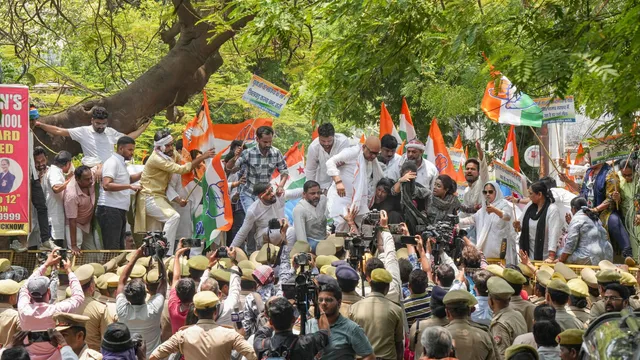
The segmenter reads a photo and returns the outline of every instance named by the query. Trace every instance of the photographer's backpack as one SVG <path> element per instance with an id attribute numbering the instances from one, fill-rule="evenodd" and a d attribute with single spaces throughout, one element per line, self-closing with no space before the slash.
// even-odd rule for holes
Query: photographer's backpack
<path id="1" fill-rule="evenodd" d="M 263 353 L 262 360 L 290 360 L 293 349 L 298 341 L 298 337 L 294 337 L 291 341 L 290 340 L 288 345 L 282 344 L 278 348 L 274 349 L 273 347 L 273 343 L 271 342 L 268 350 Z"/>

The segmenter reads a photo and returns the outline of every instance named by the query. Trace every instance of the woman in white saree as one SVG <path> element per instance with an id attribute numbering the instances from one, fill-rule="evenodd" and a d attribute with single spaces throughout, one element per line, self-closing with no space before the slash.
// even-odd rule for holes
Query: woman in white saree
<path id="1" fill-rule="evenodd" d="M 460 220 L 460 225 L 475 225 L 477 236 L 477 248 L 484 254 L 487 259 L 500 257 L 502 241 L 506 239 L 507 246 L 505 259 L 507 264 L 518 264 L 518 256 L 517 235 L 511 225 L 511 221 L 514 217 L 514 209 L 512 204 L 505 200 L 499 185 L 494 181 L 490 181 L 485 184 L 482 192 L 484 200 L 481 208 L 472 216 Z"/>

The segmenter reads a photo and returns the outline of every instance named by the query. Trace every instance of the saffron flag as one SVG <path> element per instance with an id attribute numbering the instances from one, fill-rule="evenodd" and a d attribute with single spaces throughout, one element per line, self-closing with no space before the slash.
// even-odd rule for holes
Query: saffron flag
<path id="1" fill-rule="evenodd" d="M 362 134 L 360 138 L 360 144 L 364 144 L 366 140 L 366 138 L 364 134 Z"/>
<path id="2" fill-rule="evenodd" d="M 416 138 L 416 134 L 407 103 L 405 98 L 403 97 L 402 101 L 402 105 L 400 114 L 399 131 L 399 137 L 407 143 L 411 140 Z"/>
<path id="3" fill-rule="evenodd" d="M 226 174 L 222 164 L 222 156 L 229 147 L 225 147 L 223 151 L 218 152 L 213 159 L 207 161 L 206 171 L 204 176 L 201 180 L 202 191 L 203 195 L 203 209 L 199 219 L 195 224 L 195 238 L 204 239 L 207 248 L 215 239 L 210 238 L 212 233 L 216 230 L 221 231 L 226 231 L 230 230 L 233 223 L 233 215 L 231 202 Z"/>
<path id="4" fill-rule="evenodd" d="M 425 154 L 428 161 L 431 161 L 436 167 L 439 173 L 448 175 L 457 182 L 458 176 L 450 157 L 441 132 L 437 123 L 436 117 L 434 118 L 431 124 L 427 141 Z"/>
<path id="5" fill-rule="evenodd" d="M 498 81 L 490 81 L 487 85 L 481 104 L 481 108 L 487 117 L 496 122 L 518 126 L 526 126 L 541 127 L 543 118 L 543 113 L 539 106 L 526 94 L 518 92 L 516 86 L 509 81 L 505 76 L 501 76 Z M 498 90 L 494 87 L 499 84 Z"/>
<path id="6" fill-rule="evenodd" d="M 289 176 L 284 186 L 285 191 L 290 190 L 298 189 L 303 187 L 306 180 L 306 175 L 304 171 L 305 167 L 304 160 L 304 145 L 300 145 L 299 142 L 295 142 L 291 148 L 283 155 L 288 168 Z M 293 210 L 299 201 L 301 199 L 297 199 L 285 201 L 285 215 L 290 225 L 293 225 Z M 272 184 L 276 185 L 280 183 L 280 175 L 277 169 L 276 169 L 272 177 Z"/>
<path id="7" fill-rule="evenodd" d="M 585 161 L 584 157 L 585 153 L 585 152 L 581 142 L 578 147 L 576 156 L 574 160 L 574 165 L 583 165 Z"/>
<path id="8" fill-rule="evenodd" d="M 458 134 L 453 147 L 457 149 L 458 149 L 462 150 L 463 146 L 460 133 L 458 133 Z"/>
<path id="9" fill-rule="evenodd" d="M 399 144 L 403 140 L 400 136 L 385 105 L 383 101 L 381 105 L 380 121 L 380 125 L 379 138 L 381 138 L 385 135 L 389 134 L 395 137 Z"/>
<path id="10" fill-rule="evenodd" d="M 519 156 L 516 144 L 515 126 L 511 125 L 510 129 L 505 145 L 502 157 L 502 161 L 518 172 L 521 172 L 519 161 Z"/>
<path id="11" fill-rule="evenodd" d="M 214 128 L 210 119 L 209 107 L 206 92 L 203 90 L 203 102 L 196 116 L 187 124 L 183 133 L 183 149 L 182 151 L 183 163 L 191 161 L 190 151 L 195 150 L 202 152 L 214 148 L 215 138 L 213 130 Z M 195 179 L 194 171 L 182 175 L 182 184 L 185 188 L 189 183 Z M 198 178 L 202 178 L 204 166 L 195 170 L 198 174 Z"/>
<path id="12" fill-rule="evenodd" d="M 318 126 L 316 126 L 316 121 L 314 120 L 312 120 L 312 126 L 313 130 L 311 135 L 312 139 L 312 141 L 319 137 L 318 130 Z"/>

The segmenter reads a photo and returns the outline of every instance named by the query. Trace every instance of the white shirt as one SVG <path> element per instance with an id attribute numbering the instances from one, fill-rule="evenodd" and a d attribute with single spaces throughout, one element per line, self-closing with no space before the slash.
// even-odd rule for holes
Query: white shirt
<path id="1" fill-rule="evenodd" d="M 71 138 L 81 144 L 84 157 L 89 157 L 98 158 L 103 163 L 110 158 L 114 151 L 114 147 L 120 137 L 125 135 L 110 127 L 106 127 L 105 131 L 101 134 L 94 131 L 93 127 L 91 125 L 85 126 L 68 129 Z"/>
<path id="2" fill-rule="evenodd" d="M 391 169 L 395 169 L 402 160 L 404 156 L 398 155 L 400 154 L 395 153 L 393 158 L 386 165 L 382 163 L 381 162 L 381 166 L 385 167 L 384 169 L 385 177 L 389 177 L 389 170 Z"/>
<path id="3" fill-rule="evenodd" d="M 111 178 L 113 183 L 118 184 L 130 184 L 130 175 L 128 171 L 123 157 L 117 153 L 114 153 L 111 157 L 104 162 L 102 169 L 102 177 L 107 177 Z M 98 203 L 99 206 L 105 206 L 119 209 L 129 211 L 131 190 L 113 191 L 105 191 L 101 185 Z"/>
<path id="4" fill-rule="evenodd" d="M 142 305 L 131 305 L 127 300 L 124 294 L 121 293 L 116 296 L 116 310 L 119 321 L 127 325 L 131 334 L 138 333 L 142 336 L 146 343 L 147 357 L 148 359 L 152 353 L 161 343 L 161 328 L 160 326 L 162 313 L 164 306 L 164 296 L 161 294 L 156 294 L 151 297 L 148 302 Z"/>
<path id="5" fill-rule="evenodd" d="M 294 207 L 293 212 L 294 225 L 296 237 L 296 240 L 307 242 L 309 237 L 315 240 L 322 240 L 326 239 L 327 235 L 326 227 L 327 223 L 327 197 L 322 195 L 317 206 L 311 205 L 307 200 L 303 199 Z"/>
<path id="6" fill-rule="evenodd" d="M 557 252 L 557 246 L 566 223 L 565 219 L 560 216 L 560 212 L 556 204 L 552 202 L 547 210 L 546 219 L 546 228 L 543 251 L 543 258 L 538 260 L 543 260 L 547 258 L 549 251 Z M 536 231 L 539 220 L 535 220 L 529 219 L 529 250 L 531 255 L 530 258 L 533 259 L 533 254 L 535 250 L 535 241 Z M 529 203 L 522 213 L 520 220 L 521 225 L 527 210 L 530 206 L 537 206 L 531 202 Z"/>
<path id="7" fill-rule="evenodd" d="M 285 218 L 284 208 L 287 200 L 299 198 L 302 196 L 303 188 L 292 190 L 286 190 L 284 194 L 280 197 L 276 196 L 276 202 L 267 206 L 259 199 L 255 201 L 246 211 L 245 219 L 241 227 L 233 240 L 232 247 L 241 246 L 244 242 L 252 229 L 255 229 L 255 239 L 257 244 L 263 244 L 263 235 L 267 234 L 269 230 L 268 225 L 270 219 L 280 219 Z"/>
<path id="8" fill-rule="evenodd" d="M 331 177 L 327 173 L 326 163 L 328 159 L 350 146 L 349 139 L 344 135 L 337 132 L 334 136 L 334 142 L 330 153 L 326 152 L 319 142 L 319 138 L 316 138 L 309 146 L 307 156 L 305 172 L 306 180 L 313 180 L 319 183 L 322 189 L 326 189 L 331 185 L 332 181 Z"/>
<path id="9" fill-rule="evenodd" d="M 56 194 L 53 190 L 53 186 L 65 184 L 65 178 L 62 169 L 55 165 L 52 165 L 48 170 L 44 178 L 43 186 L 48 214 L 48 219 L 51 226 L 51 232 L 52 238 L 57 240 L 65 238 L 65 219 L 63 195 L 63 191 Z"/>
<path id="10" fill-rule="evenodd" d="M 435 165 L 426 159 L 423 158 L 420 165 L 417 170 L 416 178 L 416 182 L 431 190 L 433 190 L 436 180 L 439 175 L 438 171 Z M 401 160 L 397 162 L 395 166 L 389 166 L 386 172 L 387 176 L 388 177 L 396 182 L 400 178 L 401 170 L 402 165 L 407 161 L 406 155 L 403 155 Z"/>

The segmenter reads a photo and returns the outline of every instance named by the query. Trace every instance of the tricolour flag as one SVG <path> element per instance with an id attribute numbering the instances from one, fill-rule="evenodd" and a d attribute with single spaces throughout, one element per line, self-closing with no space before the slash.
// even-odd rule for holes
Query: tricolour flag
<path id="1" fill-rule="evenodd" d="M 210 118 L 208 102 L 206 92 L 203 90 L 203 102 L 196 116 L 187 124 L 183 133 L 183 148 L 182 152 L 183 162 L 191 162 L 191 156 L 189 155 L 189 151 L 194 150 L 199 150 L 200 152 L 204 152 L 210 149 L 214 148 L 215 139 L 214 132 L 214 128 Z M 186 187 L 189 182 L 193 181 L 195 178 L 194 172 L 190 172 L 182 175 L 182 185 Z M 199 178 L 204 174 L 199 172 Z"/>
<path id="2" fill-rule="evenodd" d="M 541 127 L 543 118 L 543 113 L 539 106 L 527 95 L 523 93 L 519 93 L 515 85 L 510 82 L 504 75 L 498 81 L 490 81 L 487 85 L 481 104 L 481 108 L 487 117 L 499 123 L 521 126 L 526 126 Z M 499 84 L 499 89 L 494 88 Z"/>
<path id="3" fill-rule="evenodd" d="M 400 114 L 399 131 L 399 135 L 401 139 L 405 141 L 405 143 L 416 138 L 416 134 L 415 129 L 413 124 L 408 106 L 405 98 L 403 97 L 402 101 L 402 105 Z"/>
<path id="4" fill-rule="evenodd" d="M 446 174 L 456 181 L 458 180 L 458 175 L 456 171 L 449 155 L 447 146 L 446 146 L 441 132 L 437 123 L 436 117 L 434 118 L 431 124 L 427 141 L 425 154 L 428 161 L 431 161 L 436 167 L 440 174 Z"/>
<path id="5" fill-rule="evenodd" d="M 199 219 L 195 225 L 195 237 L 205 240 L 206 246 L 209 246 L 215 239 L 210 239 L 212 232 L 216 230 L 221 231 L 226 231 L 230 230 L 233 223 L 233 215 L 226 174 L 222 164 L 222 155 L 227 151 L 226 146 L 223 151 L 218 152 L 212 160 L 207 160 L 207 165 L 205 174 L 201 181 L 203 196 L 203 209 Z"/>
<path id="6" fill-rule="evenodd" d="M 516 141 L 515 126 L 511 125 L 510 129 L 505 145 L 502 157 L 502 161 L 518 172 L 521 172 L 519 161 L 519 156 L 517 148 Z"/>
<path id="7" fill-rule="evenodd" d="M 255 119 L 250 119 L 241 123 L 233 124 L 216 124 L 212 125 L 212 131 L 215 135 L 214 144 L 216 150 L 223 149 L 230 145 L 233 140 L 237 140 L 244 141 L 246 146 L 251 147 L 256 144 L 256 138 L 255 131 L 261 126 L 272 126 L 272 119 L 268 118 L 259 118 Z"/>
<path id="8" fill-rule="evenodd" d="M 380 125 L 379 138 L 381 138 L 385 135 L 389 134 L 395 137 L 398 143 L 402 143 L 402 139 L 399 134 L 386 107 L 383 101 L 381 105 L 380 121 Z"/>
<path id="9" fill-rule="evenodd" d="M 283 155 L 288 168 L 289 176 L 284 186 L 284 190 L 292 190 L 302 188 L 306 180 L 306 175 L 304 171 L 305 167 L 304 162 L 304 144 L 300 145 L 299 142 L 295 142 L 291 148 Z M 301 199 L 296 199 L 294 200 L 290 200 L 285 203 L 285 215 L 292 226 L 293 224 L 293 210 L 299 201 Z M 272 184 L 280 184 L 280 175 L 277 168 L 272 177 Z"/>
<path id="10" fill-rule="evenodd" d="M 575 164 L 573 165 L 583 165 L 585 161 L 584 156 L 585 156 L 585 152 L 581 142 L 577 150 L 577 153 L 573 163 Z"/>

